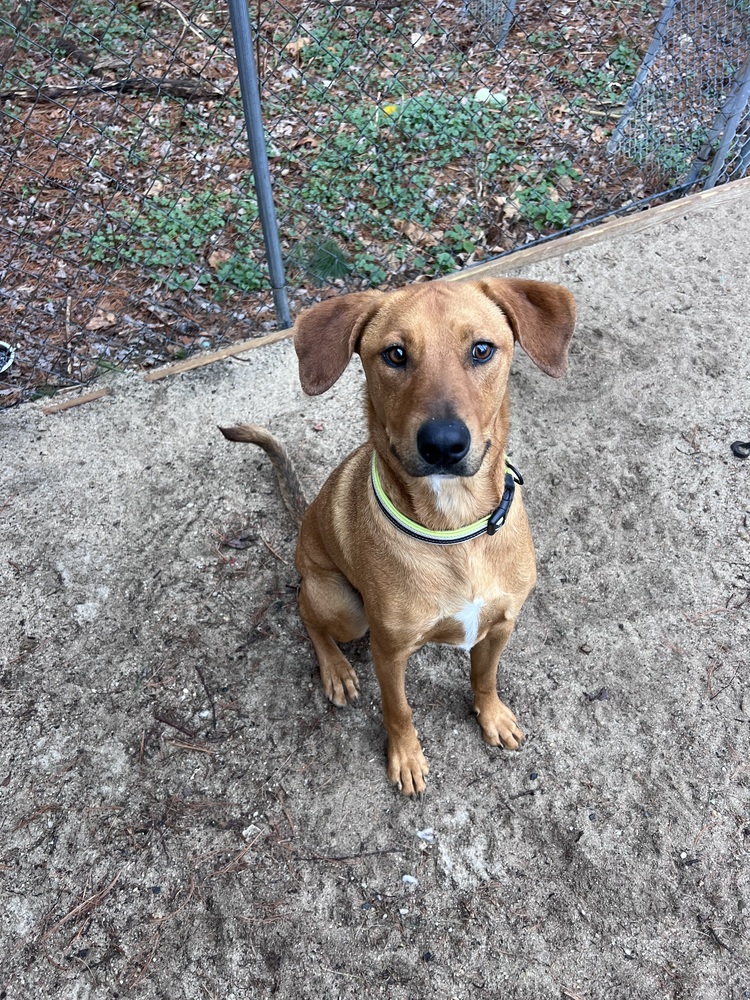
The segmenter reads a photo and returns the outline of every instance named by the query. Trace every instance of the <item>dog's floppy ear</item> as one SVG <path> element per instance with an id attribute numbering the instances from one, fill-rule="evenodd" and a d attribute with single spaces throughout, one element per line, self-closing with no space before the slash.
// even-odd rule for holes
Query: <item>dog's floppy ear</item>
<path id="1" fill-rule="evenodd" d="M 299 363 L 299 377 L 303 389 L 309 396 L 323 393 L 335 383 L 346 367 L 366 325 L 379 308 L 383 293 L 368 291 L 348 294 L 329 299 L 306 310 L 299 316 L 294 327 L 294 343 Z"/>
<path id="2" fill-rule="evenodd" d="M 477 286 L 503 310 L 510 324 L 515 338 L 522 348 L 542 371 L 555 378 L 562 376 L 567 368 L 568 347 L 575 328 L 576 309 L 573 295 L 563 286 L 539 281 L 497 278 L 480 280 Z"/>

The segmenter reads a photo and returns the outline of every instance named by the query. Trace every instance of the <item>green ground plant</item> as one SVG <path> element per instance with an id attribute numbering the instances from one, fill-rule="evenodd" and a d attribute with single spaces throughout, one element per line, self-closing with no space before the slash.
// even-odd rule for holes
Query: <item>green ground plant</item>
<path id="1" fill-rule="evenodd" d="M 257 224 L 258 212 L 256 199 L 243 196 L 234 199 L 227 193 L 204 192 L 196 196 L 162 197 L 144 198 L 138 207 L 128 206 L 108 212 L 107 222 L 98 228 L 88 244 L 88 255 L 94 260 L 116 266 L 135 265 L 160 275 L 166 287 L 191 291 L 199 288 L 219 295 L 230 288 L 254 292 L 262 287 L 263 273 L 257 258 L 261 248 Z M 211 266 L 211 253 L 224 233 L 230 238 L 232 253 L 219 255 L 216 265 Z"/>
<path id="2" fill-rule="evenodd" d="M 539 153 L 532 136 L 542 133 L 546 111 L 528 96 L 497 94 L 478 100 L 462 78 L 464 54 L 450 49 L 433 75 L 434 57 L 409 60 L 410 46 L 395 44 L 369 31 L 372 11 L 360 10 L 343 18 L 337 9 L 317 11 L 314 27 L 297 21 L 296 34 L 273 37 L 279 52 L 292 41 L 303 72 L 291 77 L 288 91 L 270 89 L 263 99 L 267 122 L 284 119 L 292 102 L 304 102 L 310 144 L 271 141 L 271 166 L 274 177 L 276 206 L 288 265 L 317 283 L 357 274 L 375 286 L 399 269 L 412 273 L 438 274 L 453 271 L 488 243 L 486 233 L 498 213 L 497 202 L 508 201 L 528 231 L 546 233 L 569 226 L 574 219 L 571 192 L 582 173 L 567 159 Z M 120 195 L 117 209 L 108 213 L 84 251 L 91 259 L 145 268 L 169 286 L 222 294 L 261 288 L 262 245 L 256 201 L 240 191 L 253 190 L 249 176 L 234 183 L 231 193 L 181 191 L 169 198 Z M 561 87 L 605 99 L 619 98 L 623 79 L 635 72 L 639 57 L 629 40 L 620 40 L 596 69 L 576 70 L 563 58 L 553 71 Z M 181 139 L 205 147 L 218 142 L 215 131 L 186 104 L 180 119 Z M 558 31 L 539 31 L 528 37 L 534 52 L 563 53 Z M 132 30 L 134 6 L 125 4 L 107 36 L 114 46 Z M 130 167 L 147 170 L 149 153 L 145 144 L 125 157 Z M 206 262 L 219 242 L 232 248 L 231 256 L 208 268 Z M 84 0 L 91 17 L 102 17 L 100 0 Z M 229 99 L 221 113 L 241 115 L 237 100 Z"/>

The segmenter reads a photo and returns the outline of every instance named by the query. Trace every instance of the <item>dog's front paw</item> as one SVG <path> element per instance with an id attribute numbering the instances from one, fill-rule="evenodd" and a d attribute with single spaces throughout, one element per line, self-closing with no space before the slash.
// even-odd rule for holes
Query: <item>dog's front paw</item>
<path id="1" fill-rule="evenodd" d="M 389 781 L 398 787 L 402 794 L 409 796 L 421 794 L 426 788 L 425 779 L 429 771 L 429 766 L 425 758 L 419 741 L 415 733 L 413 741 L 401 744 L 396 744 L 389 739 L 387 772 Z"/>
<path id="2" fill-rule="evenodd" d="M 518 750 L 524 737 L 514 714 L 496 695 L 479 697 L 475 695 L 474 706 L 485 742 L 493 746 L 503 745 L 509 749 Z"/>
<path id="3" fill-rule="evenodd" d="M 357 700 L 359 693 L 359 681 L 356 673 L 344 656 L 337 650 L 338 655 L 325 658 L 325 662 L 320 662 L 320 674 L 324 691 L 328 699 L 337 707 L 343 707 Z"/>

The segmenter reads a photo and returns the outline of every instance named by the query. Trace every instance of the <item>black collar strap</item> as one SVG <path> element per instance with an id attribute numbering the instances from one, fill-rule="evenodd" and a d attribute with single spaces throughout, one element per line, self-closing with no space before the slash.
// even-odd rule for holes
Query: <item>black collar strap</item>
<path id="1" fill-rule="evenodd" d="M 371 468 L 371 480 L 374 494 L 379 506 L 389 521 L 406 534 L 418 540 L 444 545 L 467 541 L 485 534 L 492 535 L 504 524 L 514 496 L 516 485 L 523 485 L 523 478 L 515 467 L 505 458 L 506 471 L 503 496 L 497 508 L 484 518 L 462 528 L 447 530 L 434 530 L 428 529 L 407 517 L 398 510 L 384 491 L 380 477 L 375 452 L 373 452 Z"/>

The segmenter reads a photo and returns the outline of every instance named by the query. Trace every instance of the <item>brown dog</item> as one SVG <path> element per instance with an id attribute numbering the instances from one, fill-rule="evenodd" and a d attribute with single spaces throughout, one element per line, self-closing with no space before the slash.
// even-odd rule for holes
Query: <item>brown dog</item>
<path id="1" fill-rule="evenodd" d="M 499 699 L 496 688 L 497 663 L 536 577 L 533 545 L 515 473 L 504 458 L 509 424 L 508 377 L 515 340 L 544 372 L 556 378 L 564 373 L 575 320 L 574 297 L 561 286 L 515 279 L 489 279 L 471 283 L 427 282 L 389 293 L 363 292 L 328 300 L 302 313 L 293 330 L 302 386 L 309 395 L 325 392 L 341 375 L 354 351 L 360 353 L 366 377 L 370 440 L 341 462 L 307 510 L 282 446 L 265 430 L 247 425 L 223 431 L 228 438 L 260 444 L 275 462 L 288 504 L 301 524 L 296 563 L 301 579 L 299 610 L 315 649 L 325 693 L 339 707 L 357 698 L 358 678 L 337 645 L 363 636 L 369 628 L 373 662 L 381 690 L 383 718 L 388 737 L 387 776 L 407 795 L 423 792 L 428 771 L 404 689 L 408 657 L 427 642 L 445 643 L 469 650 L 474 706 L 486 743 L 517 749 L 523 736 L 512 711 Z"/>

